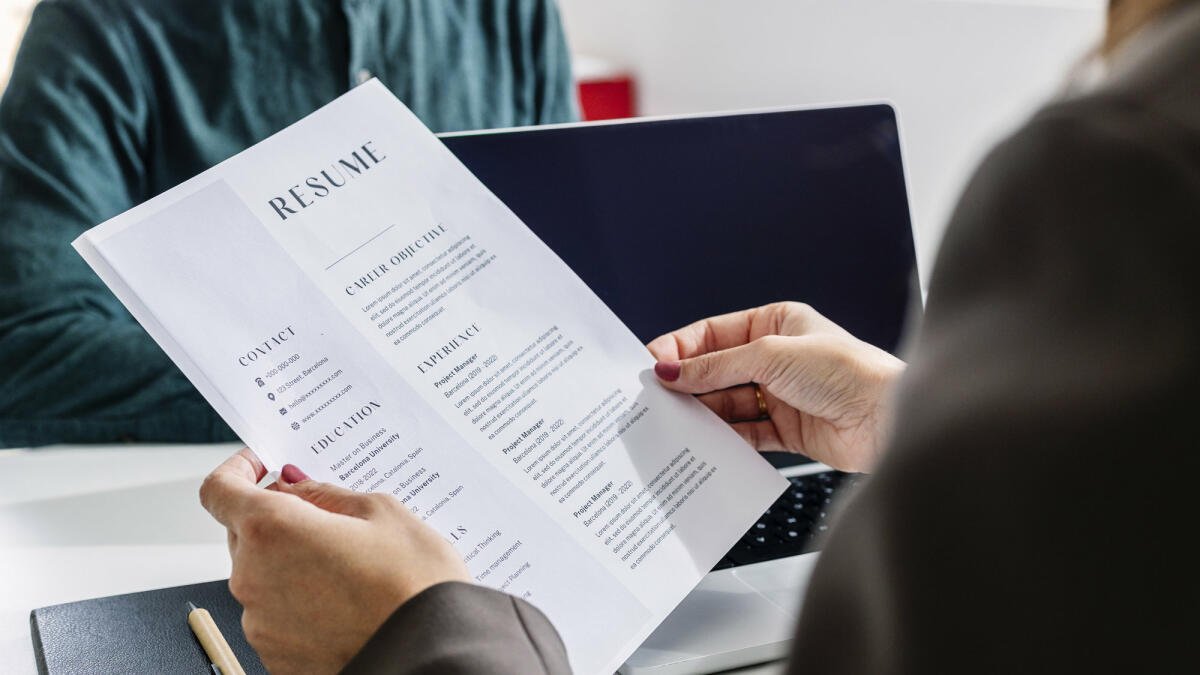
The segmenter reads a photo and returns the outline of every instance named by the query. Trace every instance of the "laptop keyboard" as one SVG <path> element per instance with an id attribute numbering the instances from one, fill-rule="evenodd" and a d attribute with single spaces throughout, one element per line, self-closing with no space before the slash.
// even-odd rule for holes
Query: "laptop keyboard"
<path id="1" fill-rule="evenodd" d="M 850 490 L 864 478 L 861 474 L 849 474 L 838 471 L 827 471 L 819 473 L 789 477 L 790 487 L 712 569 L 717 570 L 782 558 L 818 550 L 821 538 L 829 526 L 829 509 L 836 495 L 841 495 L 843 491 Z"/>

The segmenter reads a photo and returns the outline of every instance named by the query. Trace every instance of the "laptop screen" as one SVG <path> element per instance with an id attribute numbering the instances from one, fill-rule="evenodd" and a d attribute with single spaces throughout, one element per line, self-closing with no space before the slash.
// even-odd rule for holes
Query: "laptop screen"
<path id="1" fill-rule="evenodd" d="M 899 343 L 910 296 L 915 290 L 915 254 L 895 114 L 888 105 L 869 105 L 826 109 L 782 111 L 442 136 L 446 145 L 601 297 L 643 342 L 698 319 L 780 300 L 805 301 L 858 337 L 894 353 Z"/>

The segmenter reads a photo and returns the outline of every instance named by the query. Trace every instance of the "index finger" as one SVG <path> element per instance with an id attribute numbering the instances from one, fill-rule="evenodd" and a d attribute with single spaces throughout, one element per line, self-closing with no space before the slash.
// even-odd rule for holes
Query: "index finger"
<path id="1" fill-rule="evenodd" d="M 646 347 L 658 361 L 677 361 L 746 344 L 751 340 L 751 329 L 755 316 L 762 308 L 754 308 L 708 318 L 698 321 L 654 339 Z"/>
<path id="2" fill-rule="evenodd" d="M 219 522 L 228 528 L 232 528 L 237 514 L 247 512 L 254 500 L 262 498 L 263 493 L 257 487 L 257 483 L 266 473 L 266 467 L 249 448 L 242 448 L 211 472 L 206 478 L 200 488 L 200 500 L 203 507 Z"/>

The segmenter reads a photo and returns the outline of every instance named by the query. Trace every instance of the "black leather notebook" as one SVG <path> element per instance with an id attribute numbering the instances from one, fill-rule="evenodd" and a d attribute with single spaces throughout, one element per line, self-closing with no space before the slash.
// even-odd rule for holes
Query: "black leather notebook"
<path id="1" fill-rule="evenodd" d="M 208 610 L 248 675 L 266 673 L 256 653 L 246 641 L 241 628 L 241 606 L 229 593 L 227 580 L 87 600 L 35 609 L 30 618 L 33 643 L 40 673 L 51 675 L 113 673 L 169 673 L 211 675 L 210 662 L 187 623 L 188 601 Z"/>

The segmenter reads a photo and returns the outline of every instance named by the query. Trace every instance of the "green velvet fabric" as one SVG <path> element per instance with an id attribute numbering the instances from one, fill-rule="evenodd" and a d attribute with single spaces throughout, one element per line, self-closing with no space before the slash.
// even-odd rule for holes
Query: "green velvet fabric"
<path id="1" fill-rule="evenodd" d="M 570 121 L 575 115 L 574 95 L 559 17 L 552 0 L 44 0 L 36 7 L 0 107 L 0 447 L 124 440 L 202 442 L 235 439 L 227 427 L 68 244 L 83 231 L 175 185 L 285 127 L 369 77 L 378 77 L 435 132 Z"/>

